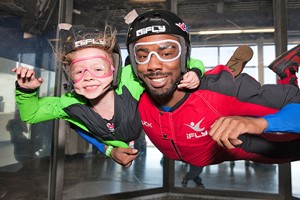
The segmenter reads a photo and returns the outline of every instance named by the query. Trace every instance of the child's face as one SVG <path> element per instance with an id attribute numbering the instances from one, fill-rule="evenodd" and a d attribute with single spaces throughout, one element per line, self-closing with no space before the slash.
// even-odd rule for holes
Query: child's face
<path id="1" fill-rule="evenodd" d="M 110 88 L 113 78 L 113 74 L 114 68 L 112 64 L 112 60 L 109 54 L 105 51 L 101 49 L 95 48 L 86 48 L 73 52 L 70 67 L 70 75 L 74 83 L 74 88 L 76 93 L 84 96 L 88 99 L 94 99 L 100 96 Z"/>

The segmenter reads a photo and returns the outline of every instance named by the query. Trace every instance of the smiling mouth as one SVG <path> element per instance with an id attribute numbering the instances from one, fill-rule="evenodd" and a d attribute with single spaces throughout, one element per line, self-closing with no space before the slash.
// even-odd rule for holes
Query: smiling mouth
<path id="1" fill-rule="evenodd" d="M 165 80 L 166 80 L 166 78 L 152 78 L 154 79 L 150 79 L 154 82 L 159 82 L 157 83 L 162 82 Z"/>
<path id="2" fill-rule="evenodd" d="M 93 85 L 91 86 L 89 86 L 83 87 L 87 90 L 92 90 L 97 88 L 99 86 Z"/>
<path id="3" fill-rule="evenodd" d="M 150 83 L 152 87 L 155 88 L 160 88 L 165 86 L 167 82 L 167 76 L 165 77 L 161 77 L 162 76 L 158 77 L 147 77 L 148 81 L 149 79 L 149 85 Z"/>
<path id="4" fill-rule="evenodd" d="M 171 76 L 171 73 L 154 72 L 150 72 L 150 73 L 144 75 L 145 78 L 149 80 L 149 81 L 152 86 L 153 87 L 157 88 L 164 87 L 167 82 L 168 77 Z"/>

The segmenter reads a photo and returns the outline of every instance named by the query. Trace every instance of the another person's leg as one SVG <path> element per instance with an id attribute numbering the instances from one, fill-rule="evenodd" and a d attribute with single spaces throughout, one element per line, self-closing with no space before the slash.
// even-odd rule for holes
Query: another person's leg
<path id="1" fill-rule="evenodd" d="M 185 187 L 187 186 L 189 180 L 193 180 L 196 184 L 196 187 L 199 187 L 204 188 L 204 186 L 202 182 L 202 180 L 200 176 L 200 175 L 202 172 L 204 167 L 199 167 L 191 165 L 190 164 L 189 173 L 188 171 L 182 181 L 182 186 Z"/>
<path id="2" fill-rule="evenodd" d="M 250 61 L 253 55 L 253 52 L 249 45 L 242 45 L 237 48 L 232 56 L 227 63 L 226 66 L 231 70 L 235 77 L 239 75 L 243 70 L 247 62 Z"/>
<path id="3" fill-rule="evenodd" d="M 275 59 L 268 67 L 274 72 L 275 72 L 280 79 L 278 80 L 278 84 L 290 84 L 298 87 L 298 80 L 296 74 L 298 72 L 298 68 L 300 64 L 300 45 L 298 45 L 293 48 L 292 49 L 287 51 Z"/>
<path id="4" fill-rule="evenodd" d="M 203 183 L 202 181 L 202 177 L 201 179 L 200 175 L 202 172 L 204 167 L 200 167 L 192 166 L 191 164 L 190 168 L 191 167 L 195 174 L 197 174 L 197 176 L 193 179 L 194 183 L 195 181 L 196 187 L 201 188 L 205 188 Z"/>

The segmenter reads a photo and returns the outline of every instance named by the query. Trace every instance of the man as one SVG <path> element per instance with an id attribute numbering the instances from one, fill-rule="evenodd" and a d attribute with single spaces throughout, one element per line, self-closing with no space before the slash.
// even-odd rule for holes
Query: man
<path id="1" fill-rule="evenodd" d="M 274 158 L 246 152 L 241 147 L 228 150 L 218 145 L 208 134 L 211 126 L 219 117 L 236 115 L 245 116 L 263 116 L 275 113 L 284 106 L 297 108 L 289 111 L 299 114 L 300 93 L 296 87 L 279 85 L 261 87 L 254 79 L 244 73 L 235 79 L 229 69 L 224 66 L 218 66 L 206 74 L 203 78 L 199 89 L 192 92 L 179 89 L 176 86 L 182 75 L 186 70 L 186 61 L 190 53 L 190 38 L 185 23 L 174 14 L 167 11 L 149 11 L 137 17 L 129 28 L 127 44 L 132 66 L 134 72 L 146 86 L 147 93 L 143 94 L 140 100 L 139 108 L 144 130 L 154 145 L 164 154 L 171 159 L 184 161 L 197 166 L 204 166 L 218 163 L 228 160 L 238 160 L 242 159 L 268 163 L 279 163 L 291 161 L 296 158 L 282 159 Z M 255 132 L 262 132 L 271 125 L 273 129 L 281 128 L 273 118 L 255 118 L 251 124 L 255 124 Z M 162 43 L 172 44 L 166 49 Z M 294 123 L 295 129 L 299 128 Z M 281 140 L 288 137 L 284 136 Z"/>
<path id="2" fill-rule="evenodd" d="M 167 11 L 149 11 L 137 17 L 129 28 L 127 44 L 133 71 L 145 86 L 147 92 L 142 95 L 139 105 L 139 110 L 145 132 L 156 147 L 169 158 L 186 162 L 196 166 L 204 166 L 230 160 L 249 160 L 267 163 L 281 163 L 299 159 L 298 151 L 299 139 L 292 142 L 271 142 L 265 139 L 271 136 L 265 133 L 264 138 L 245 135 L 239 138 L 244 142 L 238 140 L 233 149 L 228 150 L 218 145 L 213 139 L 218 140 L 216 136 L 211 137 L 210 127 L 214 124 L 213 128 L 218 129 L 215 121 L 220 118 L 222 122 L 225 116 L 261 116 L 273 114 L 262 118 L 255 118 L 243 117 L 242 119 L 248 121 L 244 125 L 247 129 L 255 133 L 261 133 L 265 130 L 272 131 L 281 131 L 300 132 L 300 128 L 296 118 L 288 117 L 300 114 L 299 109 L 300 94 L 297 88 L 289 86 L 262 86 L 251 77 L 245 74 L 240 75 L 235 79 L 227 66 L 218 66 L 205 75 L 198 90 L 190 91 L 179 89 L 177 85 L 186 69 L 186 62 L 190 54 L 190 36 L 184 22 L 176 15 Z M 118 148 L 117 152 L 112 150 L 112 158 L 121 164 L 126 165 L 132 161 L 132 156 L 137 152 L 130 148 Z M 282 136 L 276 136 L 276 140 L 282 141 L 300 137 L 296 135 L 291 134 Z M 220 140 L 219 144 L 224 146 L 232 145 L 231 140 Z M 278 114 L 275 112 L 285 106 Z M 240 148 L 234 148 L 237 144 Z"/>

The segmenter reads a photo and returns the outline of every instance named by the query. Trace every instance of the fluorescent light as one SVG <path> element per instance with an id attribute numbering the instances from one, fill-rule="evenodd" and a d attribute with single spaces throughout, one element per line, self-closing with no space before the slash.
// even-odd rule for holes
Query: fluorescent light
<path id="1" fill-rule="evenodd" d="M 131 2 L 142 3 L 153 3 L 160 2 L 164 2 L 167 0 L 131 0 Z"/>
<path id="2" fill-rule="evenodd" d="M 25 32 L 23 34 L 23 38 L 26 39 L 33 38 L 34 36 L 32 34 Z"/>
<path id="3" fill-rule="evenodd" d="M 203 31 L 195 32 L 197 31 L 191 32 L 191 34 L 196 35 L 207 35 L 224 34 L 233 34 L 250 33 L 271 33 L 275 31 L 275 29 L 273 28 L 265 28 L 263 29 L 251 29 L 237 30 L 239 29 L 233 30 L 213 30 Z"/>

